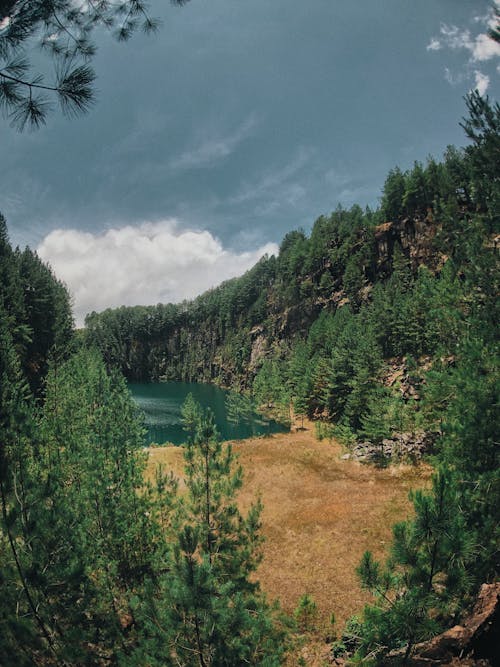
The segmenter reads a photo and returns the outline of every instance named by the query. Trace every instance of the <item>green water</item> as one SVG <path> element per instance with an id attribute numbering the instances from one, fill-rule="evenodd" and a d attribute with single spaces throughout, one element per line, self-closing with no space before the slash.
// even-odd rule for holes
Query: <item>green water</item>
<path id="1" fill-rule="evenodd" d="M 257 414 L 251 424 L 232 424 L 227 421 L 225 401 L 228 392 L 222 390 L 212 385 L 197 383 L 167 382 L 165 383 L 129 383 L 129 388 L 134 399 L 145 414 L 145 425 L 147 429 L 147 442 L 161 444 L 168 442 L 178 445 L 186 441 L 186 435 L 182 428 L 181 415 L 181 407 L 188 394 L 192 393 L 195 399 L 204 407 L 209 408 L 213 411 L 219 432 L 223 440 L 248 438 L 254 435 L 289 431 L 286 427 L 274 421 L 265 421 Z"/>

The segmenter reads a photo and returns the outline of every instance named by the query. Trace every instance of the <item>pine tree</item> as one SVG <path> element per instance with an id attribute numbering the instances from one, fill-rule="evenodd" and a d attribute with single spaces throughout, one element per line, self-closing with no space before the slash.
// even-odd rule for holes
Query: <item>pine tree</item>
<path id="1" fill-rule="evenodd" d="M 35 430 L 9 405 L 9 414 L 15 417 L 15 441 L 6 440 L 6 455 L 2 457 L 2 491 L 4 524 L 11 552 L 7 591 L 18 589 L 17 604 L 10 601 L 9 623 L 18 642 L 34 664 L 69 665 L 92 665 L 102 656 L 115 662 L 120 652 L 127 652 L 136 638 L 124 620 L 130 615 L 131 597 L 141 591 L 145 576 L 150 570 L 159 535 L 152 502 L 147 489 L 143 487 L 142 433 L 135 409 L 123 382 L 107 375 L 101 362 L 90 353 L 82 353 L 50 371 L 45 402 Z"/>
<path id="2" fill-rule="evenodd" d="M 361 422 L 360 435 L 368 440 L 376 446 L 378 450 L 378 459 L 381 464 L 384 460 L 383 440 L 391 436 L 392 430 L 388 410 L 389 397 L 383 387 L 379 387 L 369 397 L 366 406 L 366 411 L 361 415 L 360 422 Z"/>
<path id="3" fill-rule="evenodd" d="M 403 214 L 403 199 L 405 191 L 405 177 L 398 166 L 389 172 L 383 187 L 382 206 L 382 210 L 385 220 L 392 221 L 398 220 Z"/>
<path id="4" fill-rule="evenodd" d="M 45 566 L 46 586 L 50 588 L 57 579 L 66 581 L 66 588 L 50 601 L 52 612 L 64 629 L 66 654 L 71 661 L 88 652 L 88 660 L 92 661 L 92 649 L 82 650 L 86 638 L 90 647 L 98 627 L 99 649 L 113 654 L 126 649 L 133 636 L 126 636 L 123 619 L 130 615 L 130 598 L 141 589 L 145 575 L 150 573 L 157 530 L 149 495 L 143 484 L 144 465 L 142 427 L 134 405 L 122 378 L 115 374 L 108 375 L 101 360 L 92 352 L 80 352 L 62 365 L 53 369 L 48 378 L 46 398 L 40 427 L 43 435 L 43 456 L 42 481 L 51 491 L 52 507 L 39 509 L 39 521 L 45 525 L 45 539 L 55 543 L 50 551 L 40 542 L 40 567 Z M 80 622 L 64 613 L 64 609 L 74 609 Z"/>
<path id="5" fill-rule="evenodd" d="M 144 623 L 146 638 L 136 655 L 134 664 L 167 665 L 171 664 L 198 667 L 230 667 L 241 664 L 274 666 L 280 664 L 282 649 L 281 635 L 275 628 L 273 615 L 259 589 L 258 583 L 250 579 L 260 560 L 260 502 L 253 506 L 245 518 L 240 514 L 234 498 L 243 481 L 241 467 L 234 467 L 235 461 L 231 448 L 218 439 L 212 414 L 189 401 L 189 410 L 184 410 L 189 437 L 185 449 L 187 495 L 178 510 L 168 570 L 154 588 L 154 593 L 143 605 L 139 621 Z M 198 419 L 192 421 L 188 415 L 195 413 Z"/>
<path id="6" fill-rule="evenodd" d="M 243 424 L 249 426 L 252 430 L 253 434 L 255 434 L 255 407 L 251 398 L 249 395 L 235 392 L 230 392 L 227 396 L 225 402 L 226 413 L 228 421 L 235 425 Z"/>
<path id="7" fill-rule="evenodd" d="M 296 415 L 301 417 L 301 424 L 303 428 L 304 418 L 308 413 L 310 390 L 310 374 L 309 353 L 307 344 L 302 341 L 298 341 L 294 347 L 288 365 L 288 384 L 290 391 L 294 411 Z"/>
<path id="8" fill-rule="evenodd" d="M 0 534 L 0 577 L 2 592 L 0 603 L 0 662 L 7 667 L 19 665 L 31 665 L 34 655 L 57 661 L 57 652 L 52 628 L 39 610 L 40 596 L 32 576 L 32 539 L 29 532 L 30 524 L 29 510 L 33 499 L 33 478 L 32 474 L 33 454 L 31 439 L 34 433 L 33 424 L 33 410 L 27 385 L 22 376 L 19 362 L 9 330 L 13 322 L 0 303 L 0 493 L 1 511 Z"/>
<path id="9" fill-rule="evenodd" d="M 32 332 L 31 339 L 26 349 L 23 361 L 23 369 L 34 394 L 40 396 L 43 392 L 43 382 L 48 370 L 50 356 L 57 357 L 59 363 L 66 357 L 73 334 L 73 321 L 69 295 L 64 285 L 57 280 L 50 269 L 28 247 L 21 253 L 15 252 L 19 268 L 19 276 L 23 291 L 26 322 Z"/>
<path id="10" fill-rule="evenodd" d="M 71 116 L 87 111 L 94 99 L 93 88 L 95 73 L 88 63 L 95 55 L 96 47 L 91 38 L 93 31 L 98 28 L 111 30 L 119 41 L 127 40 L 139 27 L 148 34 L 159 28 L 159 22 L 148 15 L 148 3 L 137 0 L 94 2 L 85 0 L 76 6 L 69 0 L 32 0 L 28 3 L 17 0 L 4 0 L 0 6 L 0 102 L 7 112 L 12 124 L 22 130 L 26 125 L 37 128 L 44 123 L 50 104 L 47 94 L 55 94 L 64 113 Z M 27 55 L 36 43 L 54 62 L 57 75 L 54 81 L 45 81 L 42 71 L 32 71 Z M 190 0 L 170 0 L 173 4 L 181 6 Z"/>
<path id="11" fill-rule="evenodd" d="M 428 421 L 443 434 L 436 444 L 441 459 L 455 471 L 468 533 L 482 546 L 473 566 L 477 584 L 495 578 L 500 572 L 500 562 L 498 548 L 500 536 L 500 455 L 497 436 L 499 427 L 498 412 L 499 378 L 498 374 L 499 360 L 496 345 L 486 343 L 478 337 L 472 337 L 464 341 L 458 351 L 458 359 L 453 366 L 444 364 L 441 368 L 437 367 L 428 375 L 424 406 Z"/>
<path id="12" fill-rule="evenodd" d="M 290 396 L 285 377 L 285 372 L 284 365 L 277 360 L 265 359 L 254 380 L 252 388 L 254 398 L 257 405 L 263 407 L 267 410 L 271 409 L 281 423 L 286 423 L 290 421 Z"/>
<path id="13" fill-rule="evenodd" d="M 370 552 L 365 553 L 357 571 L 363 586 L 375 594 L 378 603 L 365 609 L 364 622 L 360 630 L 360 651 L 363 656 L 370 652 L 376 656 L 377 664 L 384 664 L 384 655 L 392 649 L 404 647 L 404 658 L 408 657 L 416 643 L 442 630 L 450 618 L 455 618 L 471 588 L 472 581 L 467 570 L 474 557 L 475 544 L 465 528 L 465 518 L 460 506 L 456 481 L 451 473 L 442 469 L 434 475 L 431 493 L 418 491 L 411 495 L 415 510 L 415 518 L 395 525 L 393 529 L 394 537 L 391 556 L 384 567 L 374 560 Z"/>

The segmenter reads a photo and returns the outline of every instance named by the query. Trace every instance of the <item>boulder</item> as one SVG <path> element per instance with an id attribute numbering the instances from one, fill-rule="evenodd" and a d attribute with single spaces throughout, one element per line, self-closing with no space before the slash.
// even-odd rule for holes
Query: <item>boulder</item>
<path id="1" fill-rule="evenodd" d="M 500 667 L 500 582 L 489 584 L 483 584 L 478 595 L 473 611 L 466 617 L 461 625 L 457 625 L 428 641 L 415 645 L 412 656 L 404 663 L 411 667 L 436 667 L 442 665 L 468 667 Z M 400 663 L 404 651 L 394 651 L 386 657 L 386 665 L 394 665 Z"/>

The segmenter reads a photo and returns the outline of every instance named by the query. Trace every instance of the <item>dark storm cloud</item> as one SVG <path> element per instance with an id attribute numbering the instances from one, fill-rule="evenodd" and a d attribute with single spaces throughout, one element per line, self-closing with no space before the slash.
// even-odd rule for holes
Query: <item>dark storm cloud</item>
<path id="1" fill-rule="evenodd" d="M 13 242 L 37 246 L 53 229 L 87 232 L 99 237 L 110 230 L 176 219 L 177 230 L 208 231 L 224 250 L 252 251 L 268 242 L 278 242 L 288 230 L 301 226 L 307 229 L 317 217 L 341 204 L 376 205 L 386 172 L 398 163 L 403 169 L 433 153 L 437 158 L 449 143 L 464 144 L 459 122 L 465 111 L 462 96 L 474 85 L 486 86 L 494 96 L 498 91 L 498 59 L 481 37 L 488 19 L 489 1 L 426 0 L 416 3 L 387 0 L 375 3 L 371 0 L 253 0 L 194 0 L 181 9 L 156 1 L 152 12 L 163 17 L 164 25 L 157 37 L 138 36 L 124 46 L 101 34 L 95 66 L 98 72 L 98 103 L 85 118 L 70 121 L 55 114 L 39 133 L 17 135 L 5 124 L 0 127 L 3 169 L 0 185 L 0 208 L 7 217 Z M 455 49 L 454 35 L 466 45 Z"/>

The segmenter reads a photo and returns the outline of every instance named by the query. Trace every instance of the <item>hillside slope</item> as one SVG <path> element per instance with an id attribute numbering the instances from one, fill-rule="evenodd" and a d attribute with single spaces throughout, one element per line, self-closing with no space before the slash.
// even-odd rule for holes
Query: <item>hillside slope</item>
<path id="1" fill-rule="evenodd" d="M 392 170 L 385 181 L 379 210 L 363 210 L 357 206 L 317 218 L 308 237 L 302 230 L 289 232 L 282 241 L 278 257 L 263 257 L 250 271 L 186 303 L 151 306 L 124 307 L 87 315 L 85 335 L 88 344 L 100 350 L 109 367 L 119 367 L 128 379 L 204 381 L 250 391 L 256 402 L 286 412 L 291 401 L 296 412 L 343 424 L 359 437 L 382 438 L 393 433 L 434 427 L 427 417 L 422 418 L 419 402 L 427 371 L 434 362 L 453 364 L 463 340 L 478 337 L 482 346 L 493 343 L 498 316 L 496 300 L 498 281 L 496 246 L 499 218 L 499 110 L 475 95 L 468 100 L 470 117 L 463 125 L 472 143 L 462 151 L 449 147 L 441 162 L 416 163 L 409 171 Z M 413 387 L 409 397 L 397 382 L 389 392 L 386 381 L 394 359 Z M 383 403 L 383 425 L 372 418 Z"/>

